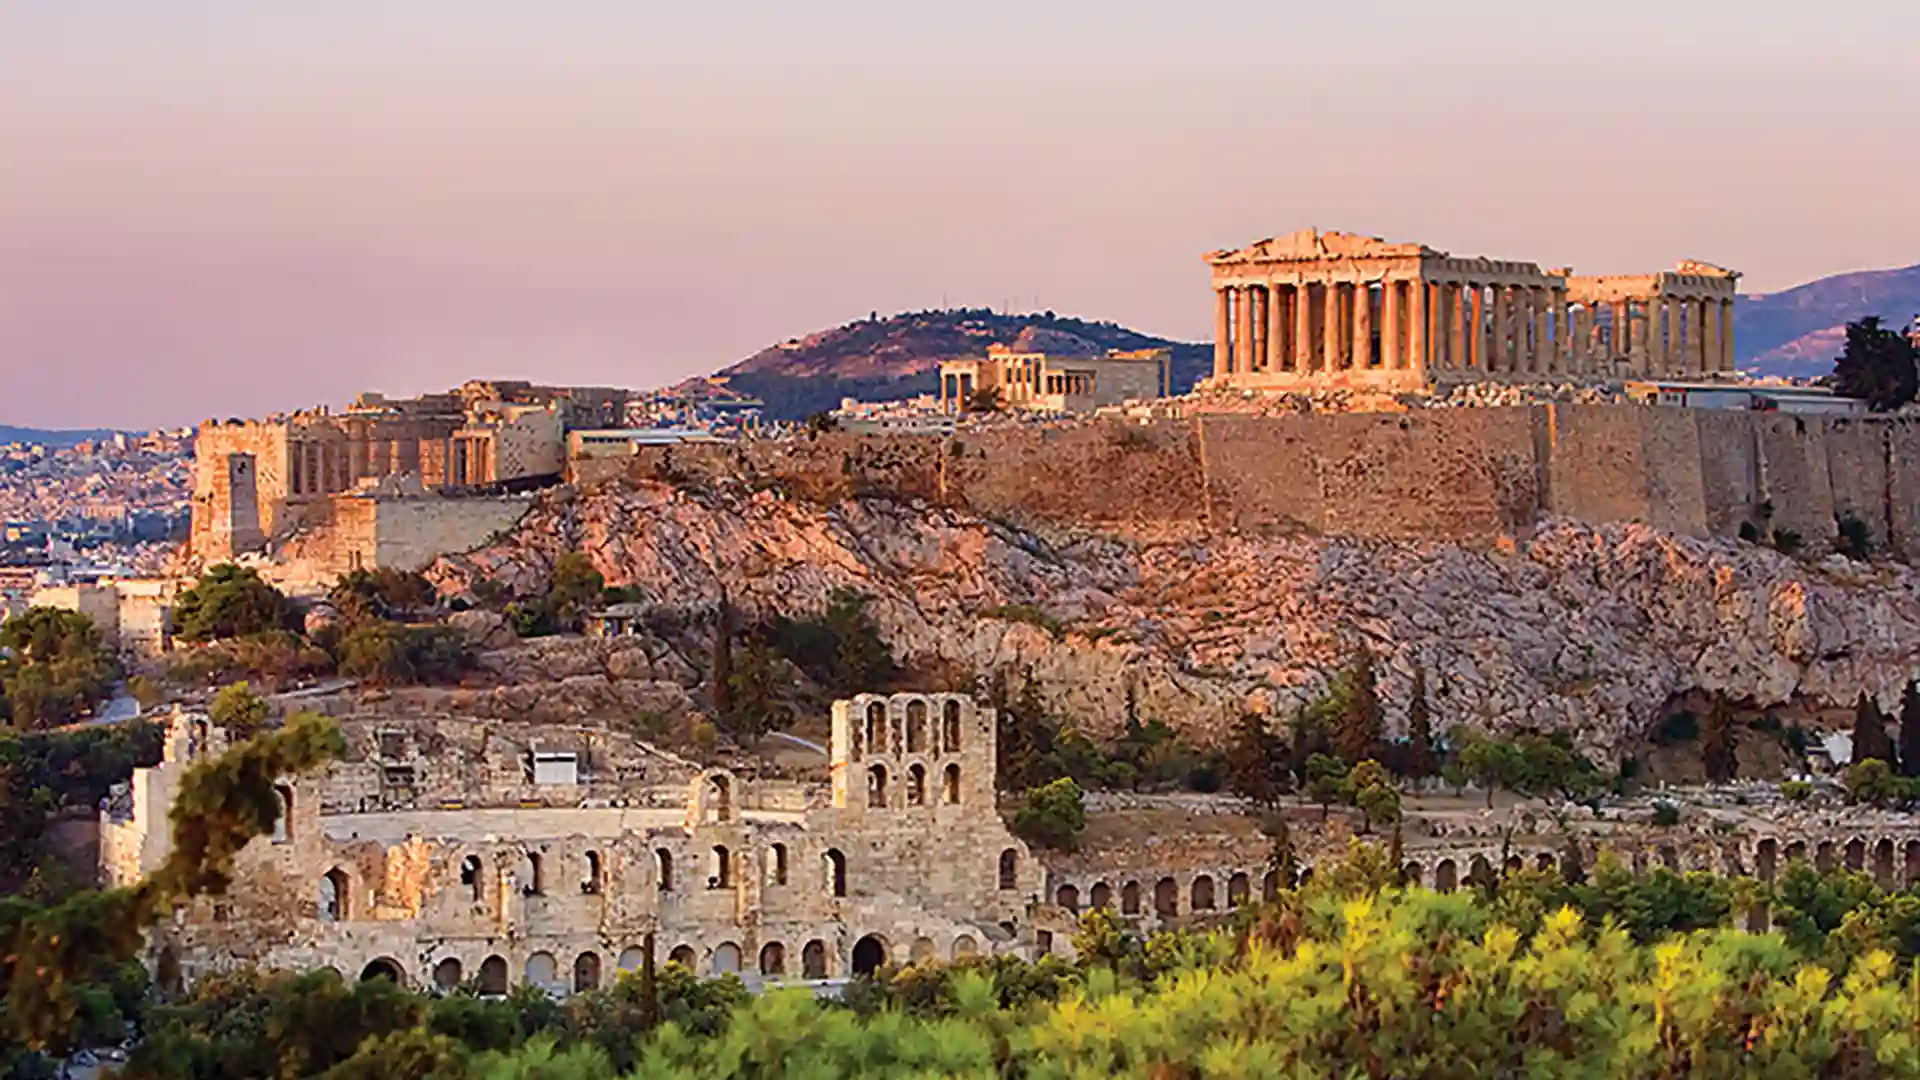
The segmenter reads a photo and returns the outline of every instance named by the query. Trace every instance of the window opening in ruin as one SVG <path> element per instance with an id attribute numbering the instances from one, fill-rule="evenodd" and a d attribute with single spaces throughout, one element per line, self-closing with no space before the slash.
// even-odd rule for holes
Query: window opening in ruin
<path id="1" fill-rule="evenodd" d="M 617 962 L 619 970 L 623 972 L 639 971 L 645 962 L 645 951 L 638 947 L 631 946 L 621 951 Z"/>
<path id="2" fill-rule="evenodd" d="M 914 700 L 908 703 L 906 714 L 906 752 L 911 753 L 923 753 L 926 748 L 928 719 L 928 710 L 925 701 Z"/>
<path id="3" fill-rule="evenodd" d="M 877 754 L 887 752 L 887 725 L 885 707 L 881 702 L 870 703 L 867 709 L 865 739 L 868 752 Z"/>
<path id="4" fill-rule="evenodd" d="M 886 947 L 883 941 L 873 934 L 862 937 L 855 945 L 852 954 L 852 969 L 854 975 L 871 975 L 886 963 Z"/>
<path id="5" fill-rule="evenodd" d="M 727 822 L 732 820 L 731 786 L 725 777 L 712 777 L 709 783 L 709 804 L 708 809 L 710 821 Z"/>
<path id="6" fill-rule="evenodd" d="M 665 848 L 655 850 L 658 890 L 663 893 L 672 891 L 673 885 L 673 868 L 671 855 Z"/>
<path id="7" fill-rule="evenodd" d="M 998 875 L 998 887 L 1002 890 L 1014 890 L 1017 886 L 1018 855 L 1014 849 L 1004 849 L 999 858 Z"/>
<path id="8" fill-rule="evenodd" d="M 949 764 L 945 769 L 943 775 L 943 798 L 945 803 L 949 805 L 958 805 L 960 801 L 960 766 L 956 764 Z"/>
<path id="9" fill-rule="evenodd" d="M 926 774 L 923 766 L 917 763 L 909 766 L 907 782 L 906 798 L 908 806 L 920 806 L 925 804 L 925 798 Z"/>
<path id="10" fill-rule="evenodd" d="M 946 753 L 957 753 L 960 749 L 960 737 L 961 707 L 958 701 L 948 700 L 943 707 L 942 734 L 942 750 Z"/>
<path id="11" fill-rule="evenodd" d="M 558 989 L 558 967 L 556 958 L 550 953 L 542 951 L 531 955 L 526 962 L 524 972 L 526 981 L 542 989 L 552 991 Z"/>
<path id="12" fill-rule="evenodd" d="M 445 991 L 453 991 L 461 985 L 463 972 L 460 960 L 453 958 L 447 958 L 438 962 L 434 967 L 432 976 L 435 987 Z"/>
<path id="13" fill-rule="evenodd" d="M 334 868 L 323 877 L 320 889 L 320 917 L 326 921 L 344 921 L 350 917 L 349 893 L 350 881 L 343 869 Z"/>
<path id="14" fill-rule="evenodd" d="M 602 890 L 603 872 L 600 856 L 597 852 L 590 851 L 585 854 L 586 876 L 581 885 L 582 894 L 592 895 L 597 894 Z"/>
<path id="15" fill-rule="evenodd" d="M 506 994 L 508 987 L 508 969 L 506 960 L 498 955 L 488 956 L 481 966 L 479 978 L 480 990 L 483 995 L 497 996 Z"/>
<path id="16" fill-rule="evenodd" d="M 1036 945 L 1039 953 L 1043 955 L 1051 954 L 1053 950 L 1053 934 L 1049 931 L 1041 930 L 1036 932 Z"/>
<path id="17" fill-rule="evenodd" d="M 929 937 L 919 937 L 914 942 L 910 949 L 909 955 L 911 963 L 918 965 L 926 963 L 937 959 L 937 944 Z"/>
<path id="18" fill-rule="evenodd" d="M 573 989 L 575 993 L 583 993 L 599 989 L 601 981 L 601 960 L 597 952 L 582 952 L 575 960 L 573 972 Z"/>
<path id="19" fill-rule="evenodd" d="M 381 758 L 386 760 L 401 759 L 408 756 L 408 734 L 402 730 L 383 730 L 377 733 L 378 748 Z"/>
<path id="20" fill-rule="evenodd" d="M 785 886 L 788 880 L 788 853 L 785 844 L 774 843 L 769 850 L 768 869 L 765 882 L 770 885 Z"/>
<path id="21" fill-rule="evenodd" d="M 1250 896 L 1251 884 L 1249 876 L 1244 873 L 1235 873 L 1230 877 L 1227 892 L 1228 906 L 1236 908 L 1247 902 Z"/>
<path id="22" fill-rule="evenodd" d="M 403 985 L 405 981 L 398 962 L 390 958 L 379 958 L 366 965 L 361 974 L 360 981 L 365 982 L 377 980 L 384 980 Z"/>
<path id="23" fill-rule="evenodd" d="M 1139 915 L 1141 907 L 1141 889 L 1138 881 L 1129 881 L 1123 885 L 1121 892 L 1121 911 L 1123 915 Z"/>
<path id="24" fill-rule="evenodd" d="M 524 896 L 535 896 L 543 894 L 542 860 L 539 853 L 530 851 L 524 853 L 521 865 L 521 891 Z"/>
<path id="25" fill-rule="evenodd" d="M 955 959 L 976 955 L 978 951 L 978 944 L 971 935 L 962 934 L 957 937 L 953 943 L 951 955 Z"/>
<path id="26" fill-rule="evenodd" d="M 1097 882 L 1092 888 L 1089 899 L 1090 906 L 1096 909 L 1112 909 L 1112 889 L 1106 882 Z"/>
<path id="27" fill-rule="evenodd" d="M 777 942 L 768 942 L 761 950 L 759 962 L 759 971 L 762 976 L 778 978 L 785 976 L 785 957 L 783 945 Z"/>
<path id="28" fill-rule="evenodd" d="M 825 945 L 821 940 L 809 940 L 803 948 L 802 958 L 803 978 L 816 980 L 827 978 L 827 961 Z"/>
<path id="29" fill-rule="evenodd" d="M 691 946 L 681 945 L 673 949 L 669 955 L 669 963 L 678 964 L 690 971 L 695 969 L 697 962 L 697 954 Z"/>
<path id="30" fill-rule="evenodd" d="M 480 903 L 483 899 L 481 880 L 481 860 L 475 856 L 468 856 L 462 862 L 460 874 L 461 884 L 469 889 L 473 903 Z"/>
<path id="31" fill-rule="evenodd" d="M 1064 884 L 1058 888 L 1055 899 L 1056 905 L 1078 915 L 1079 903 L 1079 896 L 1077 888 L 1070 884 Z"/>
<path id="32" fill-rule="evenodd" d="M 732 887 L 731 855 L 726 846 L 715 846 L 712 850 L 712 862 L 708 885 L 709 889 L 727 889 Z"/>
<path id="33" fill-rule="evenodd" d="M 868 808 L 883 808 L 887 807 L 887 774 L 884 765 L 875 764 L 868 770 Z"/>
<path id="34" fill-rule="evenodd" d="M 416 784 L 416 770 L 410 765 L 391 765 L 382 767 L 382 782 L 385 787 L 412 789 Z"/>
<path id="35" fill-rule="evenodd" d="M 1173 877 L 1162 878 L 1156 885 L 1154 895 L 1155 913 L 1162 917 L 1172 917 L 1178 915 L 1179 889 Z"/>
<path id="36" fill-rule="evenodd" d="M 731 942 L 725 942 L 715 949 L 710 961 L 710 974 L 716 977 L 739 973 L 742 965 L 742 959 L 739 947 Z"/>
<path id="37" fill-rule="evenodd" d="M 847 874 L 845 856 L 836 849 L 830 849 L 824 854 L 827 882 L 833 897 L 845 897 L 847 893 Z"/>
<path id="38" fill-rule="evenodd" d="M 272 842 L 278 844 L 290 842 L 293 837 L 293 821 L 294 793 L 290 786 L 280 785 L 275 787 L 276 799 L 278 808 L 272 834 Z"/>

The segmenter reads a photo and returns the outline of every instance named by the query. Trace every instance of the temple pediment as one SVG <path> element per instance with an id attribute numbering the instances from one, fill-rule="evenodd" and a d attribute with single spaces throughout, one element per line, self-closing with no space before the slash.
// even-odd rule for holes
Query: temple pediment
<path id="1" fill-rule="evenodd" d="M 1281 237 L 1264 239 L 1239 250 L 1225 249 L 1209 253 L 1207 261 L 1217 264 L 1226 263 L 1365 258 L 1400 258 L 1426 256 L 1445 257 L 1444 253 L 1416 243 L 1390 243 L 1379 237 L 1306 228 Z"/>

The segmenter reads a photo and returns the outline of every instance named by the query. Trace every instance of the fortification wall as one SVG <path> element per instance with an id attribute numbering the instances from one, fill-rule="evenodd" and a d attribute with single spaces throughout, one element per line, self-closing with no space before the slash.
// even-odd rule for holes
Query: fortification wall
<path id="1" fill-rule="evenodd" d="M 418 571 L 443 554 L 471 551 L 518 523 L 532 505 L 525 496 L 492 497 L 340 500 L 364 502 L 374 506 L 372 566 Z"/>

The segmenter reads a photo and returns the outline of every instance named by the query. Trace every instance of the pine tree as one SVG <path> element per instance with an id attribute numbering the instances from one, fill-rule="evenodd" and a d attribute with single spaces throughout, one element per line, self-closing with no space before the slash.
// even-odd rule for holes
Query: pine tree
<path id="1" fill-rule="evenodd" d="M 1232 792 L 1261 806 L 1271 806 L 1286 789 L 1286 745 L 1274 732 L 1266 716 L 1249 712 L 1238 720 L 1226 757 L 1227 786 Z"/>
<path id="2" fill-rule="evenodd" d="M 1407 776 L 1418 779 L 1436 775 L 1437 765 L 1434 754 L 1430 709 L 1427 701 L 1424 668 L 1415 667 L 1408 713 L 1409 749 L 1405 765 Z"/>
<path id="3" fill-rule="evenodd" d="M 1875 759 L 1894 765 L 1894 748 L 1886 730 L 1884 718 L 1871 696 L 1862 694 L 1856 708 L 1856 719 L 1853 729 L 1852 762 L 1856 764 L 1867 759 Z"/>
<path id="4" fill-rule="evenodd" d="M 716 614 L 710 677 L 712 706 L 715 718 L 725 725 L 730 719 L 733 712 L 733 672 L 732 651 L 733 615 L 727 596 L 723 589 Z"/>
<path id="5" fill-rule="evenodd" d="M 1910 682 L 1905 692 L 1902 704 L 1898 744 L 1899 766 L 1901 774 L 1909 777 L 1920 776 L 1920 683 Z"/>
<path id="6" fill-rule="evenodd" d="M 1371 654 L 1363 649 L 1355 660 L 1336 677 L 1332 697 L 1336 711 L 1332 739 L 1337 755 L 1350 765 L 1377 756 L 1382 733 L 1382 709 L 1377 695 Z"/>

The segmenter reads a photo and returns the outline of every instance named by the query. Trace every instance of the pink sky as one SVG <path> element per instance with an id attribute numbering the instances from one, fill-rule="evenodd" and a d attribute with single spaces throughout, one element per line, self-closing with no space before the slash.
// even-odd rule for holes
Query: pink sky
<path id="1" fill-rule="evenodd" d="M 590 0 L 529 5 L 484 0 L 265 5 L 226 0 L 21 2 L 0 11 L 0 423 L 148 426 L 343 400 L 360 388 L 413 392 L 483 375 L 649 387 L 715 368 L 777 340 L 868 314 L 948 305 L 1047 307 L 1197 341 L 1211 329 L 1203 252 L 1314 224 L 1593 272 L 1638 272 L 1697 257 L 1745 270 L 1749 289 L 1773 289 L 1841 270 L 1920 263 L 1920 199 L 1913 196 L 1920 103 L 1920 12 L 1908 5 L 1656 4 L 1625 0 L 1605 6 L 1367 2 L 1332 5 L 985 0 L 963 7 L 829 0 L 809 4 L 666 5 Z"/>

